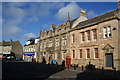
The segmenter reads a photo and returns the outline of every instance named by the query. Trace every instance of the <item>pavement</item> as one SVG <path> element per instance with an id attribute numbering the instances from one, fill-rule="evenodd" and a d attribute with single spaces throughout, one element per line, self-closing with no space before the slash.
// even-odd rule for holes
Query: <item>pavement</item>
<path id="1" fill-rule="evenodd" d="M 107 79 L 114 80 L 120 80 L 120 72 L 115 72 L 111 70 L 105 70 L 103 71 L 99 69 L 96 69 L 92 71 L 90 70 L 86 70 L 85 67 L 83 72 L 81 67 L 79 67 L 75 69 L 73 68 L 75 67 L 70 67 L 70 69 L 60 66 L 43 64 L 37 63 L 26 62 L 22 62 L 18 61 L 20 62 L 4 62 L 2 66 L 3 66 L 2 69 L 3 67 L 2 72 L 3 70 L 2 75 L 2 80 L 19 80 L 17 79 L 24 80 L 35 80 L 39 79 L 40 80 L 40 79 L 49 80 L 58 80 L 56 79 L 61 80 L 100 80 L 98 79 L 103 80 Z"/>

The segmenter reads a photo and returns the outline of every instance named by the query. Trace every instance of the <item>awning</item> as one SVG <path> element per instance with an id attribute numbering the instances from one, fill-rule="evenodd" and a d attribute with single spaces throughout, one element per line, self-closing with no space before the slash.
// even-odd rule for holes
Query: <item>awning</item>
<path id="1" fill-rule="evenodd" d="M 22 54 L 24 55 L 35 55 L 35 52 L 26 52 L 24 53 Z"/>

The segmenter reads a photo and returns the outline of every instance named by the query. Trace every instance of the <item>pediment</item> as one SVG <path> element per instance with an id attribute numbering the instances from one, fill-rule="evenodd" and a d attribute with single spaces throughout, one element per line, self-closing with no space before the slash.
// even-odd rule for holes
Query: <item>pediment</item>
<path id="1" fill-rule="evenodd" d="M 102 50 L 106 50 L 104 51 L 109 53 L 112 52 L 113 52 L 114 47 L 113 47 L 109 44 L 107 44 L 107 46 L 106 44 Z"/>
<path id="2" fill-rule="evenodd" d="M 108 44 L 104 46 L 103 50 L 112 49 L 113 49 L 115 48 L 110 45 Z"/>

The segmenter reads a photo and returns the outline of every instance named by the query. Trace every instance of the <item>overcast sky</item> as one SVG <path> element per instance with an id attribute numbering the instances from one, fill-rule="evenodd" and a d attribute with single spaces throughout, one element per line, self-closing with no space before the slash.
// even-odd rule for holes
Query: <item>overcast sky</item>
<path id="1" fill-rule="evenodd" d="M 55 24 L 60 25 L 58 24 L 63 23 L 66 21 L 67 17 L 67 14 L 69 11 L 70 15 L 72 21 L 75 18 L 79 17 L 80 13 L 80 9 L 82 9 L 86 10 L 87 14 L 88 14 L 88 18 L 91 18 L 104 13 L 117 9 L 117 3 L 115 2 L 3 2 L 2 5 L 2 18 L 0 18 L 1 21 L 2 19 L 2 39 L 6 41 L 8 41 L 11 39 L 15 40 L 19 40 L 23 46 L 26 42 L 26 40 L 27 40 L 31 37 L 35 37 L 33 38 L 39 37 L 39 33 L 40 29 L 43 30 L 48 30 L 50 26 L 50 24 Z"/>

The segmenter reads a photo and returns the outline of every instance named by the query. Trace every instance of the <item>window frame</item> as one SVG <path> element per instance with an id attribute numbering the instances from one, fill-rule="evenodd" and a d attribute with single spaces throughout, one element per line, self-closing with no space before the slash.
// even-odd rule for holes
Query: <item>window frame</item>
<path id="1" fill-rule="evenodd" d="M 91 39 L 90 30 L 88 30 L 87 33 L 87 40 L 90 41 Z"/>
<path id="2" fill-rule="evenodd" d="M 103 30 L 103 36 L 104 40 L 106 38 L 111 38 L 112 36 L 112 31 L 111 26 L 106 26 L 108 27 L 104 27 Z M 106 32 L 105 30 L 106 28 Z M 110 35 L 111 35 L 111 36 L 110 37 Z"/>
<path id="3" fill-rule="evenodd" d="M 106 38 L 108 37 L 107 32 L 107 27 L 104 27 L 103 30 L 103 37 Z M 106 30 L 106 31 L 105 32 L 105 30 Z"/>
<path id="4" fill-rule="evenodd" d="M 81 32 L 81 41 L 84 42 L 85 40 L 85 32 Z"/>
<path id="5" fill-rule="evenodd" d="M 93 34 L 93 39 L 96 40 L 97 40 L 97 29 L 94 29 L 92 30 Z"/>
<path id="6" fill-rule="evenodd" d="M 75 50 L 72 50 L 72 58 L 75 59 Z"/>
<path id="7" fill-rule="evenodd" d="M 79 49 L 79 58 L 82 59 L 83 57 L 83 50 L 81 49 Z"/>
<path id="8" fill-rule="evenodd" d="M 95 48 L 94 49 L 94 57 L 95 59 L 99 59 L 99 49 L 97 48 Z M 97 49 L 97 52 L 96 51 L 96 49 Z M 96 55 L 96 54 L 97 54 L 97 58 Z"/>
<path id="9" fill-rule="evenodd" d="M 111 26 L 108 26 L 107 29 L 107 34 L 108 38 L 111 37 L 112 37 L 112 35 Z M 111 36 L 108 35 L 111 34 Z M 109 30 L 110 28 L 110 32 Z"/>
<path id="10" fill-rule="evenodd" d="M 90 59 L 90 50 L 91 49 L 86 49 L 86 52 L 87 56 L 86 54 L 87 59 Z M 89 50 L 89 52 L 87 51 Z M 89 55 L 88 56 L 88 54 L 89 54 Z"/>
<path id="11" fill-rule="evenodd" d="M 75 36 L 76 35 L 72 34 L 72 43 L 76 42 L 75 41 Z"/>

